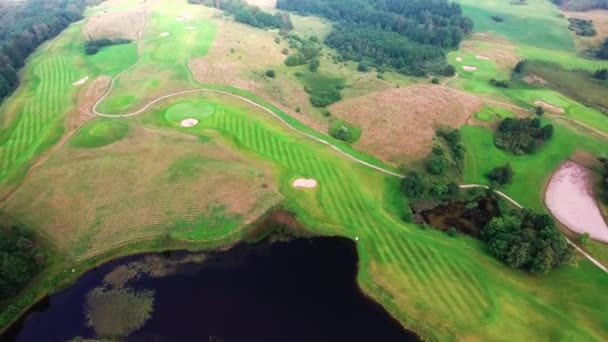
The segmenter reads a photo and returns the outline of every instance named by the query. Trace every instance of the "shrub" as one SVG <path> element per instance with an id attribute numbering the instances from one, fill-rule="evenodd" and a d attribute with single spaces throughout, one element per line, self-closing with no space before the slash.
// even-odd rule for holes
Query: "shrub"
<path id="1" fill-rule="evenodd" d="M 358 65 L 357 70 L 360 72 L 368 72 L 370 69 L 370 67 L 368 63 L 364 62 L 360 62 Z"/>
<path id="2" fill-rule="evenodd" d="M 569 23 L 568 29 L 575 32 L 576 35 L 588 37 L 597 35 L 597 32 L 595 28 L 592 20 L 587 20 L 576 18 L 568 18 Z"/>
<path id="3" fill-rule="evenodd" d="M 501 88 L 508 88 L 509 86 L 509 81 L 507 80 L 501 80 L 491 79 L 490 82 L 493 86 Z"/>
<path id="4" fill-rule="evenodd" d="M 590 234 L 588 233 L 584 233 L 580 235 L 579 234 L 578 240 L 581 246 L 582 245 L 584 247 L 588 246 L 588 245 L 590 241 Z"/>
<path id="5" fill-rule="evenodd" d="M 301 111 L 300 107 L 296 107 L 295 110 L 296 113 L 300 113 Z"/>
<path id="6" fill-rule="evenodd" d="M 450 162 L 444 154 L 431 153 L 427 159 L 425 165 L 427 171 L 432 174 L 436 175 L 440 175 L 444 173 L 450 166 Z"/>
<path id="7" fill-rule="evenodd" d="M 275 78 L 276 75 L 274 70 L 267 70 L 265 73 L 266 76 L 270 78 Z"/>
<path id="8" fill-rule="evenodd" d="M 608 80 L 608 68 L 603 68 L 596 70 L 593 75 L 593 76 L 595 79 L 604 80 Z"/>
<path id="9" fill-rule="evenodd" d="M 284 62 L 286 66 L 291 67 L 293 67 L 306 64 L 307 62 L 306 58 L 300 53 L 294 53 L 296 54 L 289 55 Z"/>
<path id="10" fill-rule="evenodd" d="M 608 38 L 606 38 L 600 46 L 596 54 L 598 58 L 603 59 L 608 59 Z"/>
<path id="11" fill-rule="evenodd" d="M 446 142 L 449 148 L 457 168 L 460 170 L 463 168 L 466 155 L 465 145 L 462 141 L 462 137 L 460 131 L 457 129 L 446 128 L 442 128 L 437 130 L 436 134 Z"/>
<path id="12" fill-rule="evenodd" d="M 344 142 L 352 143 L 358 140 L 361 133 L 361 129 L 342 120 L 334 120 L 330 125 L 329 130 L 329 134 L 333 137 L 339 140 L 346 141 Z"/>
<path id="13" fill-rule="evenodd" d="M 490 18 L 496 22 L 497 22 L 501 23 L 504 22 L 504 18 L 500 16 L 496 15 L 492 15 L 494 16 L 490 16 L 492 17 Z"/>
<path id="14" fill-rule="evenodd" d="M 535 113 L 540 116 L 542 116 L 544 113 L 544 108 L 541 106 L 537 106 L 535 109 Z"/>
<path id="15" fill-rule="evenodd" d="M 401 188 L 403 193 L 407 196 L 413 198 L 418 198 L 423 196 L 427 194 L 428 188 L 428 180 L 422 175 L 416 171 L 409 171 L 404 177 L 401 183 Z"/>
<path id="16" fill-rule="evenodd" d="M 434 76 L 431 80 L 432 83 L 435 84 L 439 84 L 440 82 L 439 78 L 435 77 Z"/>
<path id="17" fill-rule="evenodd" d="M 308 67 L 309 71 L 314 72 L 316 72 L 318 70 L 320 63 L 318 59 L 314 59 L 309 62 Z"/>
<path id="18" fill-rule="evenodd" d="M 331 117 L 332 115 L 332 113 L 328 110 L 326 109 L 322 111 L 322 115 L 325 117 Z"/>
<path id="19" fill-rule="evenodd" d="M 510 183 L 514 174 L 514 172 L 511 167 L 510 164 L 506 164 L 506 165 L 492 169 L 487 175 L 487 178 L 491 181 L 493 185 L 499 185 L 503 186 Z"/>
<path id="20" fill-rule="evenodd" d="M 282 54 L 287 55 L 289 54 L 289 49 L 287 48 L 283 48 L 281 51 Z"/>
<path id="21" fill-rule="evenodd" d="M 334 88 L 325 89 L 315 90 L 310 91 L 310 101 L 313 106 L 318 107 L 325 107 L 338 101 L 341 100 L 341 96 L 340 91 Z"/>
<path id="22" fill-rule="evenodd" d="M 525 67 L 528 63 L 528 62 L 529 61 L 524 59 L 517 62 L 514 68 L 514 72 L 517 73 L 521 73 L 524 71 Z"/>
<path id="23" fill-rule="evenodd" d="M 446 234 L 450 237 L 456 237 L 458 236 L 458 232 L 454 227 L 450 227 L 450 228 L 446 230 Z"/>

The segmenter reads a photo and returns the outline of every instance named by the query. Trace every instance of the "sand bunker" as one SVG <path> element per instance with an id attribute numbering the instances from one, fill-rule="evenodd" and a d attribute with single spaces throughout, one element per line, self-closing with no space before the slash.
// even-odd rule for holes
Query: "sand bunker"
<path id="1" fill-rule="evenodd" d="M 310 179 L 298 178 L 300 179 L 296 179 L 293 183 L 293 186 L 296 188 L 315 188 L 317 185 L 317 181 L 314 179 Z"/>
<path id="2" fill-rule="evenodd" d="M 550 181 L 545 194 L 545 203 L 550 212 L 562 223 L 571 230 L 580 234 L 588 232 L 593 239 L 608 242 L 608 227 L 602 216 L 599 208 L 593 196 L 589 181 L 590 171 L 581 165 L 571 161 L 566 161 L 553 175 Z"/>
<path id="3" fill-rule="evenodd" d="M 89 78 L 90 77 L 86 76 L 82 78 L 77 81 L 73 82 L 72 85 L 75 86 L 79 86 L 84 84 Z"/>
<path id="4" fill-rule="evenodd" d="M 166 37 L 170 36 L 170 33 L 168 32 L 164 32 L 159 35 L 162 37 Z"/>
<path id="5" fill-rule="evenodd" d="M 480 60 L 490 60 L 490 58 L 486 56 L 480 55 L 476 55 L 476 58 Z"/>
<path id="6" fill-rule="evenodd" d="M 472 72 L 477 70 L 477 67 L 469 66 L 463 66 L 462 69 L 469 72 Z"/>
<path id="7" fill-rule="evenodd" d="M 553 113 L 559 114 L 563 114 L 564 113 L 564 109 L 547 103 L 543 101 L 535 101 L 534 104 L 535 106 L 539 106 L 544 108 L 544 109 Z"/>
<path id="8" fill-rule="evenodd" d="M 192 118 L 188 118 L 181 121 L 181 123 L 180 123 L 182 127 L 192 127 L 198 124 L 199 121 L 196 119 Z"/>
<path id="9" fill-rule="evenodd" d="M 462 61 L 462 57 L 456 57 L 456 59 L 454 59 L 458 62 L 461 62 Z"/>

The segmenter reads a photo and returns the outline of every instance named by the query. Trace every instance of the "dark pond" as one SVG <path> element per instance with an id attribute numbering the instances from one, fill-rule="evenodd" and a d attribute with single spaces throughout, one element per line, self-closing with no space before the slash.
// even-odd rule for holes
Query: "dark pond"
<path id="1" fill-rule="evenodd" d="M 416 335 L 405 330 L 378 305 L 368 299 L 360 292 L 356 283 L 357 259 L 356 245 L 350 240 L 341 238 L 314 238 L 272 243 L 264 242 L 254 245 L 240 245 L 228 251 L 206 254 L 203 261 L 198 255 L 185 252 L 140 255 L 118 259 L 86 273 L 71 287 L 47 299 L 2 338 L 6 340 L 29 341 L 66 341 L 77 336 L 92 338 L 99 335 L 116 336 L 126 332 L 126 341 L 410 341 L 418 341 Z M 94 322 L 91 328 L 87 323 L 91 317 Z"/>
<path id="2" fill-rule="evenodd" d="M 423 221 L 436 228 L 445 231 L 452 227 L 465 234 L 478 237 L 480 233 L 480 229 L 486 225 L 491 219 L 500 215 L 497 200 L 491 197 L 479 197 L 468 202 L 456 201 L 441 204 L 429 209 L 415 211 L 415 214 L 420 216 Z"/>

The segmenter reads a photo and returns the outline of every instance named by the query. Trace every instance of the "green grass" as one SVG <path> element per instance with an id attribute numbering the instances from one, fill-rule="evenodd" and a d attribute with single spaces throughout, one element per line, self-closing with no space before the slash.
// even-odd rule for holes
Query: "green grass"
<path id="1" fill-rule="evenodd" d="M 169 108 L 166 112 L 165 116 L 167 120 L 177 125 L 181 124 L 181 121 L 185 119 L 192 118 L 199 120 L 203 120 L 211 116 L 215 113 L 215 108 L 209 105 L 204 101 L 195 99 L 188 101 L 183 101 Z"/>
<path id="2" fill-rule="evenodd" d="M 487 0 L 483 1 L 467 0 L 456 0 L 462 5 L 464 15 L 471 17 L 475 24 L 475 31 L 492 33 L 502 36 L 515 43 L 523 45 L 532 46 L 555 50 L 561 50 L 571 52 L 575 51 L 574 41 L 570 32 L 567 28 L 569 22 L 564 18 L 558 18 L 559 9 L 549 1 L 543 0 L 528 0 L 528 5 L 522 6 L 513 5 L 507 0 Z M 505 19 L 503 23 L 497 23 L 490 18 L 494 15 L 498 15 Z"/>
<path id="3" fill-rule="evenodd" d="M 467 149 L 467 156 L 464 177 L 465 183 L 471 183 L 490 184 L 485 175 L 495 167 L 510 163 L 515 173 L 511 184 L 503 191 L 526 207 L 539 211 L 546 211 L 542 199 L 542 191 L 552 172 L 578 149 L 582 149 L 598 155 L 608 149 L 608 143 L 597 140 L 587 135 L 574 132 L 561 123 L 554 121 L 555 133 L 553 138 L 543 146 L 538 153 L 531 155 L 514 155 L 495 147 L 492 132 L 485 128 L 473 126 L 463 126 L 461 130 Z"/>
<path id="4" fill-rule="evenodd" d="M 191 5 L 184 3 L 176 3 L 169 6 L 165 3 L 159 3 L 150 10 L 148 16 L 148 22 L 142 33 L 139 59 L 135 65 L 117 79 L 108 97 L 100 103 L 97 109 L 101 112 L 111 114 L 122 114 L 135 111 L 153 99 L 167 93 L 193 87 L 192 76 L 188 67 L 188 61 L 193 58 L 206 56 L 217 32 L 216 24 L 202 14 L 200 5 Z M 189 12 L 194 18 L 189 21 L 177 21 L 176 17 L 183 12 Z M 195 29 L 189 30 L 190 25 Z M 162 36 L 168 32 L 169 36 Z"/>
<path id="5" fill-rule="evenodd" d="M 129 125 L 125 122 L 104 118 L 100 118 L 91 122 L 79 129 L 75 135 L 70 140 L 71 145 L 75 147 L 86 148 L 96 148 L 108 145 L 125 137 L 129 130 Z"/>
<path id="6" fill-rule="evenodd" d="M 489 122 L 495 121 L 501 119 L 515 116 L 509 110 L 499 107 L 492 106 L 488 105 L 484 105 L 484 107 L 479 112 L 475 113 L 475 118 L 482 121 Z"/>

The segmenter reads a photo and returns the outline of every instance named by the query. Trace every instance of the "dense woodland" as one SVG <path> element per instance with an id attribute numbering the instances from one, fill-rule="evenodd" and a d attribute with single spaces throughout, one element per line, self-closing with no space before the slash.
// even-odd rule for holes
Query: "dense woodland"
<path id="1" fill-rule="evenodd" d="M 576 35 L 589 37 L 590 36 L 595 36 L 597 33 L 592 20 L 588 20 L 576 18 L 568 18 L 569 23 L 570 23 L 568 28 L 578 34 Z"/>
<path id="2" fill-rule="evenodd" d="M 82 18 L 83 9 L 90 3 L 86 0 L 29 0 L 22 2 L 0 3 L 0 61 L 0 102 L 18 86 L 18 78 L 17 71 L 24 66 L 25 60 L 39 45 L 58 34 L 71 23 Z"/>
<path id="3" fill-rule="evenodd" d="M 495 145 L 500 148 L 516 154 L 529 154 L 537 152 L 543 145 L 547 141 L 553 136 L 554 126 L 550 125 L 541 126 L 540 118 L 525 119 L 506 118 L 499 125 L 495 135 Z"/>
<path id="4" fill-rule="evenodd" d="M 40 271 L 44 264 L 45 258 L 39 245 L 35 240 L 33 235 L 28 231 L 19 227 L 13 227 L 9 228 L 0 226 L 0 299 L 4 299 L 15 294 L 35 275 Z"/>
<path id="5" fill-rule="evenodd" d="M 336 22 L 332 31 L 326 39 L 326 44 L 337 49 L 344 59 L 370 62 L 377 66 L 387 65 L 405 74 L 421 76 L 427 73 L 453 74 L 455 70 L 446 63 L 445 50 L 458 47 L 462 39 L 473 29 L 473 22 L 463 15 L 459 5 L 443 0 L 431 1 L 421 0 L 401 1 L 379 0 L 278 0 L 277 8 L 298 12 L 302 14 L 312 14 L 321 16 Z"/>

